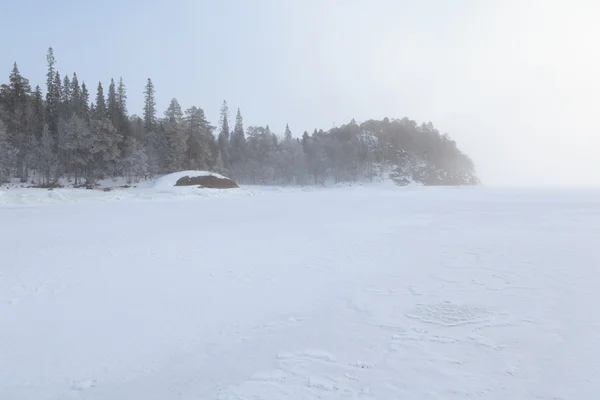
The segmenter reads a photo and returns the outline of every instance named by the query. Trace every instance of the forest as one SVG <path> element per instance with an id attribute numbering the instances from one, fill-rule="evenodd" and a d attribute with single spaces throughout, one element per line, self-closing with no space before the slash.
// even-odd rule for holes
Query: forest
<path id="1" fill-rule="evenodd" d="M 226 175 L 243 184 L 280 185 L 302 185 L 366 181 L 388 176 L 401 186 L 416 182 L 426 185 L 475 185 L 479 183 L 473 162 L 447 134 L 442 134 L 429 122 L 420 124 L 407 118 L 397 119 L 369 120 L 359 124 L 354 119 L 342 126 L 294 135 L 287 126 L 277 135 L 268 125 L 245 127 L 239 107 L 233 116 L 226 101 L 222 103 L 219 121 L 213 125 L 207 118 L 202 108 L 194 106 L 184 109 L 174 97 L 161 117 L 156 108 L 156 94 L 152 80 L 148 77 L 144 92 L 144 105 L 140 116 L 127 112 L 127 88 L 122 79 L 111 79 L 106 90 L 101 82 L 90 87 L 75 74 L 62 76 L 57 69 L 53 48 L 49 48 L 46 56 L 47 66 L 45 91 L 38 85 L 34 87 L 20 72 L 16 61 L 7 82 L 0 85 L 0 183 L 15 179 L 40 187 L 55 187 L 62 176 L 76 187 L 93 187 L 101 179 L 126 178 L 129 183 L 180 170 L 208 170 Z"/>

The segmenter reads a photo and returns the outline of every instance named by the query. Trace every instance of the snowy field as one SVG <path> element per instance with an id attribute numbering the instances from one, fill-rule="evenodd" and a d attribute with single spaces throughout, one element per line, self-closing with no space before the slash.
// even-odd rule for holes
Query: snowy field
<path id="1" fill-rule="evenodd" d="M 600 191 L 559 191 L 373 186 L 327 189 L 287 189 L 243 188 L 229 191 L 143 187 L 111 191 L 14 189 L 0 191 L 0 399 L 15 400 L 325 399 L 598 399 L 600 388 Z"/>

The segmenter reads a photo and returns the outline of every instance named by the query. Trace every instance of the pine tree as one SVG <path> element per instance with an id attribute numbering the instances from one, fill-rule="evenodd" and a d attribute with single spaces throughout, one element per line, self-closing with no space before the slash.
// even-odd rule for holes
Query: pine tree
<path id="1" fill-rule="evenodd" d="M 183 118 L 183 114 L 182 109 L 177 99 L 173 98 L 171 101 L 169 106 L 167 110 L 164 115 L 169 121 L 178 123 L 178 124 L 182 122 Z"/>
<path id="2" fill-rule="evenodd" d="M 229 150 L 228 152 L 230 135 L 229 126 L 229 111 L 228 106 L 226 101 L 223 101 L 220 114 L 220 130 L 218 138 L 218 144 L 223 165 L 224 169 L 229 167 Z"/>
<path id="3" fill-rule="evenodd" d="M 148 78 L 144 94 L 145 94 L 144 111 L 144 126 L 146 133 L 151 132 L 156 129 L 156 125 L 157 121 L 156 116 L 156 110 L 155 93 L 154 86 L 150 78 Z"/>

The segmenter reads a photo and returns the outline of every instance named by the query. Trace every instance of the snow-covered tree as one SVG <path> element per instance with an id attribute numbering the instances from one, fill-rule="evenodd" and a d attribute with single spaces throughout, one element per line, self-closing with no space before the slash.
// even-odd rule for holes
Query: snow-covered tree
<path id="1" fill-rule="evenodd" d="M 240 109 L 238 108 L 236 116 L 236 122 L 233 133 L 230 140 L 228 153 L 229 159 L 229 169 L 231 170 L 231 174 L 239 180 L 242 180 L 244 175 L 246 175 L 244 170 L 245 158 L 246 139 L 243 124 L 243 120 Z"/>
<path id="2" fill-rule="evenodd" d="M 130 135 L 129 137 L 125 139 L 124 146 L 124 150 L 122 163 L 123 171 L 128 183 L 136 182 L 137 181 L 148 174 L 148 158 L 144 148 L 140 142 Z"/>
<path id="3" fill-rule="evenodd" d="M 79 184 L 81 177 L 86 175 L 90 166 L 93 161 L 91 151 L 93 143 L 91 133 L 86 121 L 74 114 L 68 119 L 62 119 L 59 123 L 59 142 L 58 146 L 63 152 L 69 164 L 69 169 L 74 174 L 75 184 Z"/>
<path id="4" fill-rule="evenodd" d="M 47 53 L 47 57 L 48 68 L 46 84 L 46 101 L 47 121 L 49 125 L 50 132 L 56 137 L 60 115 L 60 88 L 57 88 L 55 84 L 56 68 L 55 70 L 56 61 L 52 47 L 50 47 Z"/>
<path id="5" fill-rule="evenodd" d="M 126 87 L 124 83 L 122 76 L 119 81 L 117 92 L 117 96 L 118 114 L 119 115 L 117 128 L 118 132 L 126 138 L 130 136 L 132 131 L 128 115 L 127 104 L 127 94 Z"/>
<path id="6" fill-rule="evenodd" d="M 2 87 L 0 95 L 4 107 L 6 112 L 6 129 L 9 141 L 13 147 L 17 149 L 15 171 L 23 183 L 28 179 L 28 161 L 31 157 L 31 148 L 33 132 L 31 128 L 31 88 L 28 79 L 24 78 L 21 74 L 15 62 L 9 78 L 9 84 Z"/>
<path id="7" fill-rule="evenodd" d="M 0 183 L 3 183 L 9 180 L 11 176 L 11 171 L 15 164 L 16 158 L 18 152 L 16 148 L 10 144 L 7 133 L 6 128 L 0 120 Z"/>
<path id="8" fill-rule="evenodd" d="M 288 124 L 286 124 L 285 132 L 284 135 L 284 139 L 286 142 L 290 142 L 292 139 L 292 134 Z"/>
<path id="9" fill-rule="evenodd" d="M 220 113 L 220 119 L 218 141 L 219 151 L 220 149 L 221 162 L 223 163 L 223 167 L 226 168 L 229 166 L 229 142 L 230 138 L 229 119 L 229 111 L 228 106 L 226 101 L 223 101 Z"/>
<path id="10" fill-rule="evenodd" d="M 155 89 L 151 79 L 148 77 L 144 93 L 145 97 L 144 104 L 144 111 L 143 115 L 144 121 L 144 127 L 146 132 L 156 131 L 156 126 L 157 122 L 156 115 Z"/>
<path id="11" fill-rule="evenodd" d="M 92 158 L 92 162 L 88 166 L 88 172 L 87 177 L 89 183 L 95 182 L 96 179 L 108 176 L 117 176 L 122 169 L 121 161 L 121 144 L 123 137 L 117 133 L 116 129 L 108 118 L 92 120 L 91 127 L 91 142 L 89 152 Z"/>
<path id="12" fill-rule="evenodd" d="M 188 141 L 188 135 L 183 126 L 183 113 L 180 105 L 177 99 L 173 98 L 168 108 L 165 112 L 165 120 L 163 124 L 168 144 L 167 159 L 167 163 L 168 171 L 171 172 L 185 169 L 186 165 L 186 161 Z"/>
<path id="13" fill-rule="evenodd" d="M 42 178 L 41 183 L 44 185 L 48 185 L 55 181 L 58 173 L 58 158 L 54 150 L 55 146 L 54 140 L 49 130 L 48 125 L 45 125 L 42 132 L 36 151 L 36 156 L 34 166 Z"/>
<path id="14" fill-rule="evenodd" d="M 348 124 L 325 131 L 315 129 L 312 135 L 305 131 L 300 139 L 294 139 L 288 124 L 280 139 L 268 126 L 244 128 L 241 112 L 237 109 L 235 125 L 231 132 L 229 122 L 229 110 L 226 100 L 222 104 L 217 128 L 211 126 L 202 109 L 194 106 L 184 111 L 174 98 L 162 118 L 157 118 L 154 86 L 151 79 L 147 79 L 144 92 L 143 118 L 128 115 L 126 89 L 122 78 L 117 82 L 111 78 L 107 98 L 100 82 L 95 100 L 91 105 L 88 89 L 75 73 L 62 79 L 57 69 L 53 49 L 49 48 L 47 53 L 46 96 L 45 101 L 39 86 L 33 91 L 15 63 L 6 83 L 0 82 L 0 120 L 5 124 L 1 153 L 2 180 L 11 174 L 26 182 L 31 170 L 38 171 L 45 185 L 61 175 L 74 176 L 77 184 L 84 178 L 90 183 L 104 176 L 126 176 L 131 179 L 144 174 L 153 175 L 183 169 L 217 169 L 239 181 L 272 184 L 347 182 L 382 177 L 386 171 L 392 171 L 391 177 L 402 184 L 406 178 L 428 185 L 461 185 L 478 183 L 474 164 L 470 158 L 459 150 L 456 144 L 448 135 L 442 134 L 430 122 L 418 123 L 407 118 L 397 119 L 370 120 L 360 123 L 353 119 Z M 218 129 L 218 140 L 213 132 Z"/>
<path id="15" fill-rule="evenodd" d="M 113 126 L 118 130 L 118 128 L 121 124 L 121 118 L 117 96 L 116 85 L 114 79 L 111 78 L 108 93 L 106 104 L 107 110 L 107 115 Z"/>
<path id="16" fill-rule="evenodd" d="M 105 99 L 103 87 L 101 82 L 98 82 L 97 93 L 95 103 L 95 109 L 92 118 L 99 120 L 108 117 L 108 113 Z"/>
<path id="17" fill-rule="evenodd" d="M 167 171 L 167 164 L 168 144 L 164 129 L 160 126 L 156 126 L 156 130 L 147 132 L 146 135 L 146 140 L 145 151 L 148 158 L 148 171 L 149 175 L 153 176 Z"/>
<path id="18" fill-rule="evenodd" d="M 62 108 L 61 115 L 65 118 L 69 118 L 75 110 L 74 111 L 74 106 L 72 96 L 72 86 L 70 78 L 66 74 L 63 80 L 61 104 L 61 110 Z"/>
<path id="19" fill-rule="evenodd" d="M 185 128 L 187 135 L 187 157 L 186 168 L 193 169 L 209 169 L 216 164 L 214 149 L 214 136 L 212 133 L 212 129 L 205 117 L 204 110 L 194 106 L 187 110 L 184 120 Z"/>
<path id="20" fill-rule="evenodd" d="M 45 106 L 41 89 L 39 86 L 36 86 L 33 96 L 32 100 L 31 111 L 32 112 L 31 119 L 31 129 L 33 133 L 38 141 L 40 139 L 45 125 Z"/>
<path id="21" fill-rule="evenodd" d="M 81 88 L 81 106 L 80 117 L 89 122 L 91 118 L 90 97 L 86 84 L 83 81 Z"/>

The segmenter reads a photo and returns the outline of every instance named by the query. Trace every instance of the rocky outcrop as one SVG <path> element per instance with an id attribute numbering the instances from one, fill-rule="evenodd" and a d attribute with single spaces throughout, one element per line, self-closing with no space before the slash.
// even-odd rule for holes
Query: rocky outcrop
<path id="1" fill-rule="evenodd" d="M 207 175 L 205 176 L 185 176 L 177 180 L 175 186 L 197 186 L 200 188 L 231 189 L 240 187 L 230 179 L 211 175 Z"/>

